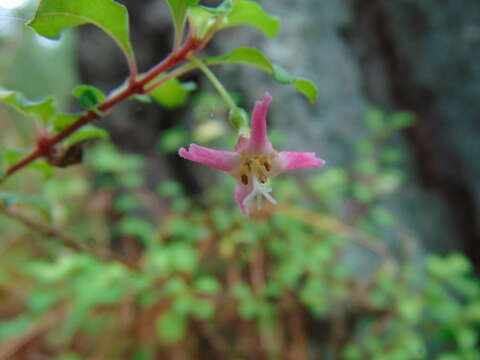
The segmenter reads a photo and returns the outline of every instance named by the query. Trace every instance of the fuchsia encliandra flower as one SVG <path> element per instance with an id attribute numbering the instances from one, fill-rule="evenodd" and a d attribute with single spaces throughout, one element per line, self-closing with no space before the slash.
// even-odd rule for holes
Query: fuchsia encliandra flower
<path id="1" fill-rule="evenodd" d="M 209 166 L 227 173 L 234 177 L 237 181 L 234 196 L 237 203 L 244 215 L 249 215 L 248 205 L 255 197 L 258 209 L 261 205 L 262 197 L 264 197 L 273 204 L 277 203 L 270 193 L 272 189 L 266 185 L 270 178 L 287 171 L 305 168 L 323 166 L 325 161 L 316 157 L 314 152 L 277 152 L 272 146 L 268 138 L 266 117 L 272 98 L 267 92 L 262 101 L 257 101 L 253 110 L 250 137 L 240 135 L 234 152 L 211 149 L 194 144 L 190 145 L 188 151 L 184 148 L 179 148 L 179 156 Z"/>

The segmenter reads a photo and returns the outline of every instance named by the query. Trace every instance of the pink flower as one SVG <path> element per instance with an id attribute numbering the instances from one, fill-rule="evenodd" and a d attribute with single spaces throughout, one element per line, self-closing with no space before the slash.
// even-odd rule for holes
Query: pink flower
<path id="1" fill-rule="evenodd" d="M 217 169 L 232 175 L 237 181 L 234 197 L 241 210 L 245 215 L 249 214 L 248 204 L 256 198 L 257 207 L 261 208 L 262 196 L 275 205 L 276 201 L 271 194 L 272 189 L 266 185 L 270 178 L 287 171 L 311 167 L 323 166 L 325 161 L 316 157 L 314 152 L 277 152 L 272 146 L 268 138 L 266 116 L 272 99 L 271 95 L 267 93 L 262 101 L 257 101 L 253 110 L 250 138 L 240 135 L 234 152 L 210 149 L 192 143 L 187 151 L 184 147 L 179 149 L 179 156 Z"/>

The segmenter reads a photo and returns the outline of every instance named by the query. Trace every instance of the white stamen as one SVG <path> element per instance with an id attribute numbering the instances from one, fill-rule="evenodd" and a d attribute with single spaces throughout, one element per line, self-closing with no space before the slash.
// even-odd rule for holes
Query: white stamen
<path id="1" fill-rule="evenodd" d="M 256 198 L 256 202 L 258 210 L 259 209 L 261 208 L 261 204 L 262 196 L 266 198 L 267 200 L 273 204 L 276 204 L 277 202 L 269 193 L 273 191 L 270 187 L 263 185 L 258 181 L 255 175 L 252 176 L 253 180 L 253 188 L 251 193 L 243 200 L 243 204 L 246 205 L 255 198 Z"/>

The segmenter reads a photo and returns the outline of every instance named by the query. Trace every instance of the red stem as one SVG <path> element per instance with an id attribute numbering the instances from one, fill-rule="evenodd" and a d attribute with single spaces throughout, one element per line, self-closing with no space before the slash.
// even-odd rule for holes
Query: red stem
<path id="1" fill-rule="evenodd" d="M 97 107 L 98 111 L 105 112 L 135 94 L 141 94 L 145 93 L 144 87 L 162 73 L 168 70 L 184 61 L 189 53 L 193 51 L 201 50 L 205 44 L 190 35 L 184 45 L 177 51 L 171 54 L 165 59 L 146 73 L 140 80 L 134 80 L 130 81 L 128 87 L 105 101 Z M 37 147 L 34 151 L 8 169 L 4 177 L 0 179 L 0 183 L 8 177 L 39 158 L 50 154 L 53 147 L 77 130 L 83 126 L 101 117 L 96 111 L 88 110 L 85 114 L 80 117 L 76 122 L 54 136 L 42 142 L 42 145 Z"/>

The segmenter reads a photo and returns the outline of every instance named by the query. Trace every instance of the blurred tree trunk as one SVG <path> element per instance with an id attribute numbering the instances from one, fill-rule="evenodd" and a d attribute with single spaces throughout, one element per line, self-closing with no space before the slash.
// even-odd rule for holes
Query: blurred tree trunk
<path id="1" fill-rule="evenodd" d="M 363 117 L 366 106 L 373 104 L 391 111 L 410 110 L 418 114 L 416 124 L 404 133 L 406 150 L 410 151 L 413 181 L 399 194 L 386 203 L 406 228 L 413 229 L 425 247 L 443 252 L 462 248 L 480 267 L 480 231 L 479 227 L 480 171 L 478 135 L 480 131 L 480 102 L 478 96 L 480 88 L 480 3 L 476 0 L 415 1 L 347 0 L 264 0 L 259 2 L 272 13 L 280 16 L 283 25 L 278 38 L 267 42 L 253 29 L 231 29 L 220 34 L 214 43 L 215 53 L 224 53 L 240 45 L 259 47 L 273 60 L 284 65 L 294 73 L 312 79 L 318 84 L 320 92 L 317 104 L 312 106 L 290 88 L 276 84 L 267 76 L 253 69 L 234 67 L 220 70 L 229 88 L 244 93 L 248 106 L 268 89 L 275 97 L 269 122 L 288 135 L 288 149 L 315 151 L 331 165 L 351 165 L 352 143 L 367 133 Z M 160 179 L 173 176 L 185 182 L 190 190 L 197 191 L 199 182 L 190 174 L 192 167 L 175 156 L 160 157 L 153 149 L 159 133 L 173 123 L 173 119 L 188 116 L 188 110 L 168 111 L 157 106 L 130 103 L 116 110 L 104 124 L 112 130 L 114 140 L 125 149 L 146 154 L 150 160 L 150 179 Z M 146 69 L 166 53 L 171 43 L 170 22 L 165 2 L 158 0 L 124 1 L 131 13 L 132 37 L 141 69 Z M 114 44 L 95 30 L 86 27 L 82 32 L 80 59 L 83 80 L 107 90 L 118 84 L 118 80 L 126 76 L 126 67 Z"/>

